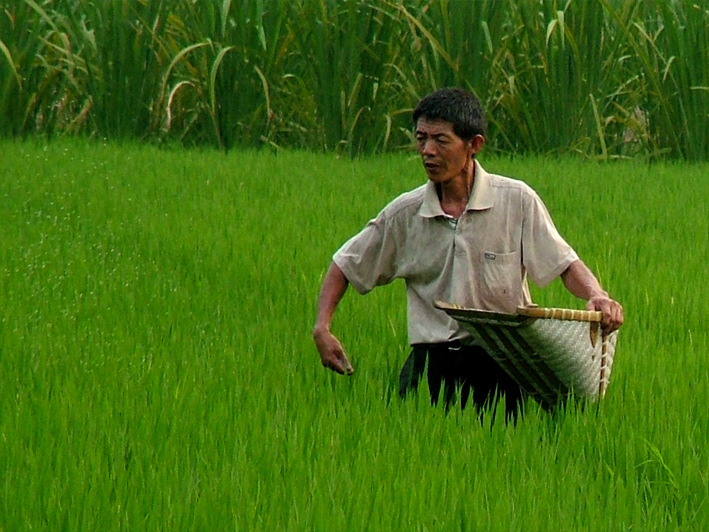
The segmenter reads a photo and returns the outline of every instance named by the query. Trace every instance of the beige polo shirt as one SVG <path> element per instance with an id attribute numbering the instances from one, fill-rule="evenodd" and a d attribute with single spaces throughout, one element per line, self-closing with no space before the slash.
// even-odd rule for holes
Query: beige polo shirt
<path id="1" fill-rule="evenodd" d="M 476 162 L 474 185 L 466 210 L 457 221 L 442 211 L 434 184 L 430 182 L 393 200 L 363 230 L 348 241 L 336 252 L 333 259 L 356 290 L 362 294 L 401 277 L 406 282 L 408 309 L 408 331 L 410 344 L 435 343 L 468 338 L 469 334 L 444 312 L 432 306 L 436 299 L 465 307 L 514 313 L 519 305 L 532 303 L 526 276 L 542 288 L 563 272 L 578 256 L 557 231 L 546 208 L 536 193 L 523 182 L 488 173 Z"/>

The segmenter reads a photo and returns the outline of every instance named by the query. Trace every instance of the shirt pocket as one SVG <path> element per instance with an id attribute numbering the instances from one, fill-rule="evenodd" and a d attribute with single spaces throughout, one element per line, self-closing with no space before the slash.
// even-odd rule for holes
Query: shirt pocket
<path id="1" fill-rule="evenodd" d="M 522 304 L 522 272 L 520 252 L 505 253 L 483 252 L 481 259 L 480 280 L 481 298 L 487 309 L 515 313 L 518 305 Z"/>

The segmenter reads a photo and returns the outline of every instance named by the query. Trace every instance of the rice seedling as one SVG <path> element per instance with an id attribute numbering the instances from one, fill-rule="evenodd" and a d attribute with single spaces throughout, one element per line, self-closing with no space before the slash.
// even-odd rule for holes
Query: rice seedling
<path id="1" fill-rule="evenodd" d="M 709 220 L 698 197 L 707 196 L 706 165 L 581 162 L 577 159 L 481 156 L 486 169 L 522 178 L 539 190 L 562 232 L 627 310 L 611 386 L 601 405 L 568 408 L 551 417 L 531 404 L 518 426 L 479 424 L 474 412 L 430 408 L 425 389 L 405 402 L 396 397 L 396 374 L 408 352 L 402 286 L 396 283 L 363 297 L 348 293 L 334 323 L 357 370 L 350 379 L 332 375 L 320 367 L 310 336 L 319 284 L 332 252 L 394 196 L 425 179 L 417 161 L 401 154 L 354 160 L 296 152 L 203 151 L 65 140 L 48 144 L 3 141 L 0 146 L 0 299 L 0 528 L 7 530 L 195 530 L 232 528 L 238 530 L 425 530 L 526 529 L 619 530 L 703 529 L 709 524 L 706 435 L 707 284 L 703 282 Z M 533 294 L 539 304 L 579 307 L 557 283 Z"/>

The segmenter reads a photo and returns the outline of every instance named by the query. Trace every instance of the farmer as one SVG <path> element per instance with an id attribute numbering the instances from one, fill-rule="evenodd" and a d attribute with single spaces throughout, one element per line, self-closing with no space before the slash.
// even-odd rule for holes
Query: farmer
<path id="1" fill-rule="evenodd" d="M 514 313 L 518 307 L 532 304 L 526 278 L 543 287 L 559 276 L 571 294 L 587 301 L 586 309 L 602 311 L 604 332 L 609 333 L 623 324 L 623 308 L 603 290 L 596 278 L 557 231 L 544 204 L 530 187 L 519 181 L 486 172 L 475 158 L 485 143 L 485 117 L 478 98 L 463 89 L 445 88 L 424 96 L 413 112 L 416 143 L 429 182 L 393 200 L 362 230 L 336 252 L 322 284 L 313 336 L 324 367 L 343 375 L 354 371 L 339 340 L 330 331 L 333 316 L 350 283 L 361 294 L 401 277 L 406 283 L 408 310 L 408 336 L 413 349 L 400 374 L 399 392 L 403 397 L 408 390 L 415 390 L 426 366 L 432 405 L 438 402 L 442 385 L 446 409 L 454 402 L 457 388 L 463 409 L 471 396 L 478 411 L 492 406 L 504 395 L 506 415 L 516 417 L 524 396 L 520 388 L 481 347 L 472 344 L 470 335 L 453 319 L 433 306 L 436 299 L 469 308 Z"/>

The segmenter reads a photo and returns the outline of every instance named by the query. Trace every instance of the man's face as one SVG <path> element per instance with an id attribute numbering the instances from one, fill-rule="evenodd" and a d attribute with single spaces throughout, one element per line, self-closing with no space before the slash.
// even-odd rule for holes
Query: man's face
<path id="1" fill-rule="evenodd" d="M 417 123 L 415 133 L 418 150 L 429 179 L 435 183 L 445 183 L 470 170 L 473 164 L 472 156 L 482 147 L 483 137 L 479 135 L 466 142 L 455 134 L 451 123 L 439 120 L 428 120 L 424 118 L 420 118 Z"/>

